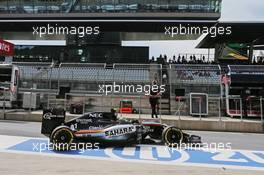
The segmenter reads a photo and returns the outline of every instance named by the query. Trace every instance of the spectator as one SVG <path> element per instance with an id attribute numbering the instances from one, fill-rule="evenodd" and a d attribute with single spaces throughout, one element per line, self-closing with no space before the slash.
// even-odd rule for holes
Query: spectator
<path id="1" fill-rule="evenodd" d="M 202 61 L 205 62 L 205 56 L 203 54 Z"/>
<path id="2" fill-rule="evenodd" d="M 168 56 L 164 55 L 164 63 L 167 63 L 168 62 L 167 57 Z"/>
<path id="3" fill-rule="evenodd" d="M 154 62 L 155 60 L 154 55 L 153 57 L 152 55 L 151 62 Z"/>
<path id="4" fill-rule="evenodd" d="M 181 58 L 180 54 L 179 54 L 177 62 L 180 63 L 181 62 Z"/>
<path id="5" fill-rule="evenodd" d="M 181 60 L 180 54 L 177 61 L 178 64 L 181 64 L 182 63 Z"/>
<path id="6" fill-rule="evenodd" d="M 187 63 L 187 61 L 184 56 L 183 54 L 182 59 L 182 63 L 185 64 Z"/>

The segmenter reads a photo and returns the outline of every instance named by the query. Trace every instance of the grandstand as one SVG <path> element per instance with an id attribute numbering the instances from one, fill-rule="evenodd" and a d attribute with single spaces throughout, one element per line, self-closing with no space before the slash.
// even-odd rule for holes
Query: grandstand
<path id="1" fill-rule="evenodd" d="M 42 84 L 49 81 L 53 84 L 60 83 L 86 83 L 90 84 L 99 83 L 123 82 L 136 83 L 150 83 L 149 67 L 147 65 L 137 66 L 133 66 L 118 64 L 114 64 L 112 69 L 108 69 L 105 64 L 79 64 L 63 63 L 56 67 L 52 67 L 52 64 L 46 63 L 42 64 L 34 63 L 14 63 L 18 65 L 21 71 L 21 75 L 20 80 L 22 84 L 22 88 L 30 88 L 30 82 L 34 82 L 38 83 L 38 88 L 43 89 L 48 87 Z M 89 91 L 91 90 L 88 85 L 87 89 L 82 89 Z M 57 85 L 52 87 L 58 87 Z M 92 89 L 95 91 L 98 89 Z"/>
<path id="2" fill-rule="evenodd" d="M 144 1 L 140 0 L 113 0 L 115 1 L 109 0 L 102 1 L 90 0 L 81 0 L 76 3 L 74 10 L 76 12 L 131 12 L 144 12 L 148 11 L 163 12 L 178 12 L 176 11 L 183 12 L 217 12 L 220 10 L 219 7 L 219 1 L 216 1 L 216 3 L 209 3 L 209 1 L 196 1 L 194 5 L 193 2 L 189 1 L 179 1 L 157 0 Z"/>
<path id="3" fill-rule="evenodd" d="M 262 65 L 229 65 L 229 73 L 232 74 L 243 74 L 258 75 L 263 75 L 264 73 L 264 66 Z"/>
<path id="4" fill-rule="evenodd" d="M 152 0 L 148 1 L 140 0 L 86 0 L 56 0 L 52 1 L 48 0 L 5 0 L 0 2 L 0 12 L 3 13 L 59 13 L 78 12 L 82 13 L 101 12 L 117 12 L 115 13 L 122 12 L 190 12 L 194 13 L 198 12 L 207 13 L 219 13 L 221 1 L 219 0 L 212 1 L 210 0 L 189 1 L 183 0 L 172 1 L 166 0 Z"/>
<path id="5" fill-rule="evenodd" d="M 177 76 L 176 77 L 171 79 L 171 83 L 174 84 L 198 84 L 219 85 L 220 77 L 220 71 L 221 69 L 219 65 L 199 65 L 177 64 L 175 65 L 171 65 L 171 77 Z"/>
<path id="6" fill-rule="evenodd" d="M 27 63 L 13 63 L 18 65 L 21 71 L 20 76 L 20 92 L 33 90 L 31 88 L 38 92 L 59 92 L 59 88 L 63 86 L 70 87 L 72 93 L 91 94 L 98 94 L 98 86 L 104 84 L 112 84 L 113 82 L 121 84 L 138 85 L 145 85 L 150 84 L 152 80 L 157 79 L 160 84 L 165 84 L 167 93 L 163 94 L 161 102 L 165 111 L 170 114 L 170 99 L 176 86 L 180 86 L 186 88 L 186 91 L 190 91 L 190 84 L 199 83 L 208 86 L 219 85 L 219 68 L 217 65 L 213 66 L 208 65 L 202 67 L 198 65 L 170 65 L 168 66 L 156 64 L 122 64 L 118 63 L 114 64 L 110 67 L 106 64 L 99 64 L 62 63 L 56 66 L 49 63 Z M 162 75 L 167 72 L 169 72 L 170 81 L 162 80 Z M 140 95 L 144 96 L 144 93 L 140 94 L 118 94 L 121 95 Z M 185 74 L 191 76 L 192 74 L 192 78 L 188 77 L 188 81 L 183 75 Z M 144 101 L 145 107 L 149 103 L 146 98 Z M 182 73 L 178 74 L 180 70 Z"/>
<path id="7" fill-rule="evenodd" d="M 47 66 L 47 63 L 40 66 L 28 66 L 22 65 L 20 66 L 22 73 L 22 79 L 28 80 L 31 79 L 39 79 L 41 75 L 41 79 L 46 79 L 51 78 L 52 80 L 73 81 L 126 81 L 145 82 L 149 82 L 149 75 L 147 69 L 138 69 L 140 68 L 132 69 L 127 69 L 124 67 L 117 67 L 116 65 L 114 69 L 105 69 L 105 64 L 91 64 L 71 64 L 63 63 L 58 67 L 52 68 Z"/>
<path id="8" fill-rule="evenodd" d="M 65 15 L 67 17 L 71 16 L 83 17 L 84 14 L 93 14 L 92 17 L 103 17 L 99 14 L 101 14 L 105 17 L 110 17 L 103 14 L 107 13 L 112 17 L 126 18 L 127 17 L 153 17 L 154 14 L 156 18 L 157 17 L 182 17 L 181 13 L 182 14 L 186 14 L 186 18 L 214 19 L 218 19 L 220 17 L 221 5 L 221 0 L 195 0 L 197 1 L 189 0 L 129 0 L 63 0 L 4 0 L 0 2 L 0 14 L 24 14 L 28 17 L 37 17 L 39 16 L 44 17 L 43 13 L 51 13 L 56 16 L 56 13 L 60 17 L 65 16 L 60 14 L 59 13 L 65 14 L 69 13 L 72 15 Z M 30 14 L 38 14 L 35 16 L 30 16 Z M 89 15 L 85 16 L 89 18 Z"/>
<path id="9" fill-rule="evenodd" d="M 201 86 L 220 86 L 221 69 L 219 65 L 203 65 L 181 64 L 172 64 L 167 67 L 156 64 L 113 64 L 113 67 L 109 68 L 108 69 L 107 64 L 86 63 L 88 64 L 78 63 L 63 63 L 56 67 L 52 67 L 50 63 L 14 63 L 19 66 L 21 70 L 21 76 L 20 78 L 21 82 L 28 82 L 29 85 L 31 81 L 45 82 L 48 81 L 56 82 L 60 81 L 60 83 L 65 82 L 81 82 L 88 83 L 86 82 L 94 83 L 92 82 L 102 83 L 121 82 L 125 82 L 133 84 L 137 83 L 144 84 L 150 83 L 155 77 L 155 75 L 159 75 L 159 78 L 157 77 L 160 82 L 163 81 L 161 77 L 165 69 L 167 69 L 166 72 L 168 72 L 169 80 L 168 84 L 179 86 L 190 86 L 194 85 Z"/>
<path id="10" fill-rule="evenodd" d="M 74 1 L 70 0 L 56 0 L 54 1 L 46 0 L 4 0 L 0 2 L 0 13 L 66 13 L 70 11 L 70 7 L 74 4 Z"/>

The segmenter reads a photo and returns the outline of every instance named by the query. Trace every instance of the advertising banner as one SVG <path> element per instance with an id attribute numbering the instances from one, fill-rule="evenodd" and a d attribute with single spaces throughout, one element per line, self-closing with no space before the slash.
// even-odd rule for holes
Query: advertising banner
<path id="1" fill-rule="evenodd" d="M 0 56 L 13 56 L 14 52 L 14 46 L 13 44 L 8 42 L 1 39 L 0 40 Z"/>
<path id="2" fill-rule="evenodd" d="M 219 59 L 226 60 L 237 60 L 244 61 L 248 60 L 248 58 L 246 54 L 246 46 L 245 46 L 241 44 L 222 44 L 220 48 L 220 52 Z"/>

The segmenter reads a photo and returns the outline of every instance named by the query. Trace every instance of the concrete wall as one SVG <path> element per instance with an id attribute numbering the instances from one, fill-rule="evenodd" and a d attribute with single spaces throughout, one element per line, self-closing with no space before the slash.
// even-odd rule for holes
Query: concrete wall
<path id="1" fill-rule="evenodd" d="M 216 131 L 235 132 L 240 132 L 259 133 L 264 133 L 264 125 L 259 122 L 250 122 L 230 121 L 209 121 L 185 120 L 163 120 L 164 123 L 171 125 L 176 126 L 184 130 L 197 130 L 212 131 Z"/>
<path id="2" fill-rule="evenodd" d="M 163 117 L 162 122 L 167 124 L 169 125 L 176 126 L 184 130 L 195 130 L 214 131 L 235 132 L 239 132 L 260 133 L 264 133 L 264 124 L 263 124 L 259 121 L 245 121 L 241 122 L 240 120 L 235 121 L 235 120 L 218 121 L 218 119 L 210 119 L 197 120 L 197 118 L 191 118 L 178 120 L 177 116 L 176 118 L 169 117 L 171 118 Z M 6 118 L 7 120 L 11 120 L 30 121 L 41 122 L 42 118 L 42 112 L 38 111 L 39 112 L 34 112 L 30 114 L 26 112 L 11 112 L 6 114 Z M 77 116 L 78 115 L 66 115 L 66 120 L 72 119 L 73 118 Z M 128 118 L 132 119 L 138 119 L 138 115 L 132 115 L 133 116 Z"/>

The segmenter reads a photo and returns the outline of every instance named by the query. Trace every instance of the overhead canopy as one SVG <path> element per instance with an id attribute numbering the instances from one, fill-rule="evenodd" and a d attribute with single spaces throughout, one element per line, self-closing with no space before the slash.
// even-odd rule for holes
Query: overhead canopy
<path id="1" fill-rule="evenodd" d="M 215 37 L 211 37 L 211 35 L 207 34 L 197 46 L 197 48 L 214 48 L 215 44 L 230 43 L 245 43 L 249 45 L 252 43 L 255 45 L 260 45 L 264 44 L 264 23 L 252 22 L 220 22 L 216 24 L 216 27 L 232 27 L 231 31 L 233 32 L 229 35 L 218 35 Z M 262 47 L 258 47 L 258 49 L 264 48 Z"/>

